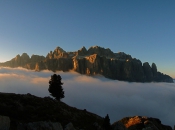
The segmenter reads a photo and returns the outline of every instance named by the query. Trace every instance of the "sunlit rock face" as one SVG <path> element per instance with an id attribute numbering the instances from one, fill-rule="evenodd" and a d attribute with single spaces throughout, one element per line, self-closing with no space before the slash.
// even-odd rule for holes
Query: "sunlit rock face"
<path id="1" fill-rule="evenodd" d="M 60 47 L 57 47 L 54 51 L 50 51 L 47 55 L 46 57 L 42 56 L 34 55 L 31 56 L 31 58 L 25 53 L 24 52 L 21 56 L 17 55 L 16 57 L 11 60 L 4 63 L 1 63 L 0 66 L 17 67 L 23 67 L 25 68 L 34 70 L 39 71 L 47 69 L 49 70 L 56 71 L 58 70 L 65 71 L 73 70 L 82 74 L 91 75 L 101 74 L 102 75 L 108 78 L 112 79 L 128 81 L 135 82 L 173 82 L 173 80 L 170 76 L 162 74 L 162 73 L 157 71 L 157 67 L 155 63 L 154 63 L 150 66 L 148 62 L 143 63 L 139 60 L 131 57 L 131 55 L 126 54 L 123 52 L 114 53 L 108 48 L 106 49 L 102 47 L 96 46 L 94 46 L 87 49 L 83 46 L 80 50 L 73 52 L 67 52 Z"/>
<path id="2" fill-rule="evenodd" d="M 106 49 L 98 46 L 94 46 L 89 48 L 87 53 L 90 55 L 94 54 L 98 54 L 100 56 L 104 56 L 108 58 L 115 58 L 115 54 L 108 48 Z"/>
<path id="3" fill-rule="evenodd" d="M 92 55 L 87 56 L 83 57 L 79 57 L 79 56 L 74 57 L 73 61 L 74 63 L 74 67 L 73 69 L 78 72 L 84 74 L 92 75 L 98 73 L 100 68 L 99 61 L 100 60 L 98 55 L 96 54 L 94 54 Z"/>
<path id="4" fill-rule="evenodd" d="M 19 54 L 14 58 L 9 61 L 5 62 L 6 63 L 1 63 L 1 66 L 17 67 L 21 67 L 28 63 L 29 61 L 30 63 L 30 58 L 27 53 L 24 53 L 20 56 Z"/>
<path id="5" fill-rule="evenodd" d="M 167 126 L 160 123 L 162 122 L 158 119 L 149 117 L 137 116 L 133 116 L 135 117 L 126 117 L 117 122 L 115 122 L 112 126 L 114 130 L 118 130 L 120 128 L 122 130 L 171 130 L 173 129 L 169 126 Z"/>
<path id="6" fill-rule="evenodd" d="M 36 63 L 35 68 L 36 71 L 47 70 L 45 69 L 50 70 L 55 72 L 56 71 L 70 71 L 68 70 L 72 69 L 72 59 L 68 58 L 60 58 L 58 59 L 49 59 L 42 61 Z"/>
<path id="7" fill-rule="evenodd" d="M 59 47 L 58 47 L 52 52 L 51 50 L 50 53 L 47 54 L 46 59 L 55 59 L 64 58 L 68 58 L 69 57 L 68 53 L 61 48 Z"/>

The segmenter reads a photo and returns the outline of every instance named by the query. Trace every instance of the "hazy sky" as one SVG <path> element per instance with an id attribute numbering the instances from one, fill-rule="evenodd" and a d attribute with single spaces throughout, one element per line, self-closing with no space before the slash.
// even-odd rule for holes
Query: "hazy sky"
<path id="1" fill-rule="evenodd" d="M 63 84 L 63 88 L 65 92 L 65 98 L 61 101 L 63 101 L 69 105 L 81 109 L 86 109 L 86 110 L 97 114 L 103 117 L 105 117 L 108 113 L 112 123 L 125 117 L 138 115 L 143 116 L 158 118 L 162 121 L 163 124 L 168 125 L 174 126 L 175 116 L 174 109 L 175 111 L 175 83 L 131 83 L 120 81 L 114 80 L 110 80 L 103 77 L 92 77 L 83 75 L 73 72 L 66 72 L 68 73 L 59 72 L 57 73 L 61 75 Z M 5 92 L 23 94 L 31 93 L 31 94 L 42 97 L 50 95 L 48 91 L 50 76 L 54 73 L 49 71 L 35 72 L 20 68 L 16 69 L 6 68 L 0 68 L 0 92 Z"/>
<path id="2" fill-rule="evenodd" d="M 50 50 L 54 50 L 58 46 L 67 51 L 74 51 L 79 49 L 84 45 L 87 49 L 91 46 L 97 45 L 106 48 L 110 48 L 112 51 L 117 52 L 121 51 L 131 55 L 134 57 L 139 59 L 143 62 L 149 62 L 151 65 L 153 61 L 157 64 L 158 70 L 175 78 L 175 62 L 174 58 L 175 52 L 175 1 L 171 0 L 167 1 L 163 0 L 101 0 L 39 0 L 0 0 L 0 62 L 6 61 L 11 59 L 18 54 L 21 54 L 26 51 L 30 56 L 34 54 L 46 55 Z"/>

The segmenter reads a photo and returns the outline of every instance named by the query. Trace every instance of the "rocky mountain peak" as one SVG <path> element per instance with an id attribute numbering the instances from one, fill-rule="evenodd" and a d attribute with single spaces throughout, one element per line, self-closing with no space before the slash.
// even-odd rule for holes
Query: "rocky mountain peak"
<path id="1" fill-rule="evenodd" d="M 79 51 L 78 49 L 78 54 L 79 56 L 83 56 L 87 54 L 87 49 L 83 46 Z"/>
<path id="2" fill-rule="evenodd" d="M 108 48 L 106 49 L 102 47 L 98 46 L 93 46 L 89 48 L 88 51 L 89 56 L 90 55 L 94 54 L 98 54 L 98 55 L 107 57 L 114 58 L 115 56 L 115 54 Z"/>
<path id="3" fill-rule="evenodd" d="M 153 76 L 157 76 L 157 67 L 155 63 L 152 63 L 152 68 Z"/>
<path id="4" fill-rule="evenodd" d="M 84 46 L 79 50 L 82 51 L 87 51 L 87 50 Z"/>
<path id="5" fill-rule="evenodd" d="M 26 53 L 24 53 L 20 56 L 23 57 L 25 58 L 30 56 Z"/>
<path id="6" fill-rule="evenodd" d="M 115 57 L 118 59 L 127 59 L 125 60 L 129 59 L 132 59 L 131 55 L 129 55 L 123 52 L 117 52 L 119 53 L 115 53 Z"/>
<path id="7" fill-rule="evenodd" d="M 56 52 L 58 54 L 67 52 L 65 51 L 60 47 L 55 47 L 57 48 L 53 51 Z"/>
<path id="8" fill-rule="evenodd" d="M 32 55 L 31 58 L 31 62 L 36 62 L 44 60 L 46 58 L 44 56 L 34 55 Z"/>
<path id="9" fill-rule="evenodd" d="M 21 55 L 21 59 L 27 61 L 30 59 L 29 55 L 26 53 L 24 53 Z"/>
<path id="10" fill-rule="evenodd" d="M 68 53 L 60 47 L 56 47 L 56 48 L 53 53 L 51 50 L 50 53 L 47 54 L 46 58 L 49 59 L 54 59 L 63 58 L 61 57 L 67 58 L 68 57 Z"/>
<path id="11" fill-rule="evenodd" d="M 16 61 L 20 59 L 20 55 L 19 54 L 17 55 L 16 56 L 14 59 Z M 12 60 L 13 60 L 13 59 L 12 58 Z"/>

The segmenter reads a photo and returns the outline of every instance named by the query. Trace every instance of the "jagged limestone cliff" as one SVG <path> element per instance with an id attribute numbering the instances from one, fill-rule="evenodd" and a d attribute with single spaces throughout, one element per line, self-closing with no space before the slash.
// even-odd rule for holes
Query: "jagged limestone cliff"
<path id="1" fill-rule="evenodd" d="M 84 47 L 77 51 L 73 52 L 67 52 L 58 46 L 53 52 L 51 51 L 48 53 L 46 57 L 42 56 L 34 55 L 32 55 L 31 59 L 25 52 L 21 55 L 22 56 L 18 55 L 14 58 L 11 60 L 4 63 L 1 63 L 0 66 L 17 67 L 22 67 L 38 71 L 44 70 L 46 69 L 54 71 L 60 70 L 65 71 L 73 70 L 82 74 L 93 75 L 100 74 L 108 78 L 113 79 L 128 81 L 135 82 L 153 82 L 151 81 L 160 82 L 173 82 L 173 79 L 169 76 L 157 71 L 157 67 L 155 63 L 154 63 L 150 66 L 148 62 L 143 63 L 139 60 L 131 57 L 131 55 L 126 54 L 123 52 L 116 53 L 112 52 L 108 47 L 107 49 L 97 46 L 93 46 L 88 49 L 88 50 Z"/>

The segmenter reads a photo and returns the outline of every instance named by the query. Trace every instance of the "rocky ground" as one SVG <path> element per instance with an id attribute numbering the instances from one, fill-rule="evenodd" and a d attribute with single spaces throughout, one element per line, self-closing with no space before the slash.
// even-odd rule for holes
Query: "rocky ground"
<path id="1" fill-rule="evenodd" d="M 24 126 L 28 123 L 44 121 L 45 122 L 58 122 L 62 125 L 63 129 L 67 124 L 72 123 L 74 127 L 78 130 L 78 129 L 91 130 L 95 130 L 96 128 L 101 126 L 103 122 L 103 118 L 95 114 L 89 112 L 85 110 L 80 110 L 76 108 L 69 106 L 66 104 L 62 102 L 57 101 L 49 97 L 42 98 L 34 96 L 29 94 L 25 95 L 13 94 L 1 93 L 0 96 L 0 115 L 9 117 L 10 119 L 10 129 L 13 130 L 17 129 L 20 125 L 21 127 L 24 123 L 23 127 Z M 94 127 L 94 123 L 98 125 Z"/>
<path id="2" fill-rule="evenodd" d="M 34 96 L 30 94 L 25 94 L 27 95 L 22 94 L 4 93 L 0 93 L 0 130 L 6 130 L 10 129 L 11 130 L 104 130 L 103 127 L 104 118 L 92 113 L 88 112 L 86 109 L 82 110 L 69 106 L 62 102 L 57 101 L 49 97 L 42 98 Z M 126 117 L 112 124 L 111 129 L 114 130 L 173 130 L 170 126 L 163 125 L 159 119 L 139 116 L 133 117 Z"/>

